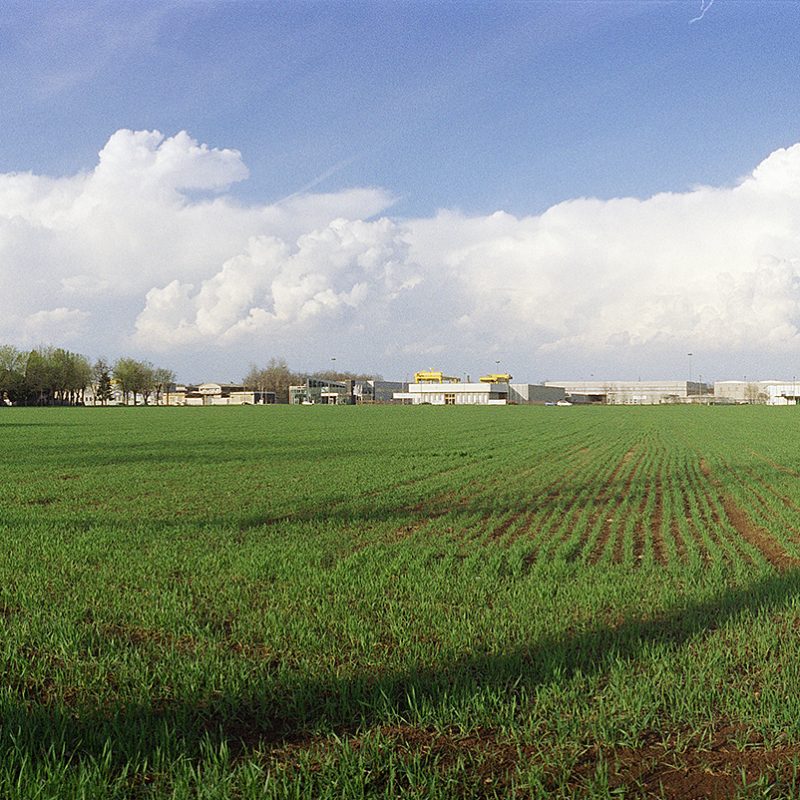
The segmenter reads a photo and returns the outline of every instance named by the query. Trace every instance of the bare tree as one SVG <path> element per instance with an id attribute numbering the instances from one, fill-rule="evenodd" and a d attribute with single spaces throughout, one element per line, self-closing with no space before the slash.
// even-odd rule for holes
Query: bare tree
<path id="1" fill-rule="evenodd" d="M 765 403 L 767 399 L 767 395 L 763 393 L 757 383 L 748 383 L 745 388 L 744 396 L 746 401 L 751 404 L 761 404 Z"/>
<path id="2" fill-rule="evenodd" d="M 285 359 L 272 357 L 266 367 L 260 368 L 255 365 L 251 365 L 250 369 L 243 381 L 244 386 L 249 389 L 260 392 L 274 392 L 278 402 L 287 403 L 289 386 L 299 381 L 300 377 L 291 371 Z"/>

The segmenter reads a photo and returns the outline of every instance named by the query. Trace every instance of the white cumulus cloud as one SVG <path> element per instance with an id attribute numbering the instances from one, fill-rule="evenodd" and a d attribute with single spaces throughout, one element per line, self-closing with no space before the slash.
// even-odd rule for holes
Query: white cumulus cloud
<path id="1" fill-rule="evenodd" d="M 660 194 L 649 198 L 573 199 L 535 215 L 519 217 L 502 212 L 475 217 L 444 209 L 431 217 L 400 220 L 387 217 L 393 197 L 383 189 L 357 188 L 326 194 L 299 194 L 276 203 L 242 205 L 227 193 L 249 174 L 239 151 L 200 144 L 184 132 L 168 137 L 156 131 L 119 130 L 109 138 L 92 170 L 62 177 L 17 173 L 0 174 L 0 341 L 65 343 L 88 352 L 203 353 L 210 346 L 249 362 L 260 352 L 330 354 L 332 332 L 337 346 L 352 353 L 353 367 L 391 369 L 425 354 L 458 360 L 457 368 L 473 368 L 465 360 L 471 352 L 484 360 L 492 354 L 555 364 L 579 354 L 588 360 L 633 349 L 684 352 L 701 347 L 710 352 L 789 352 L 800 344 L 800 144 L 775 151 L 735 185 Z"/>
<path id="2" fill-rule="evenodd" d="M 46 344 L 57 340 L 61 344 L 70 344 L 83 334 L 88 317 L 88 313 L 80 310 L 61 307 L 55 309 L 38 311 L 25 317 L 22 326 L 22 338 L 24 343 L 29 345 Z"/>
<path id="3" fill-rule="evenodd" d="M 153 288 L 147 295 L 145 307 L 136 320 L 137 336 L 144 341 L 159 342 L 162 347 L 194 341 L 212 340 L 224 342 L 263 332 L 273 332 L 287 326 L 309 326 L 318 318 L 366 306 L 382 307 L 400 292 L 415 285 L 419 279 L 408 262 L 406 244 L 397 225 L 385 218 L 372 222 L 338 218 L 325 227 L 303 235 L 292 244 L 273 236 L 251 237 L 244 252 L 225 261 L 218 272 L 200 284 L 196 291 L 192 285 L 172 281 L 163 288 Z"/>

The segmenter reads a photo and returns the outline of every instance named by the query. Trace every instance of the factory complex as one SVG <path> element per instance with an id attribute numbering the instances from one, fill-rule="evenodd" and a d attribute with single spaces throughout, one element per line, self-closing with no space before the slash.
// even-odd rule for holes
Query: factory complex
<path id="1" fill-rule="evenodd" d="M 755 381 L 717 381 L 713 385 L 697 381 L 654 380 L 642 381 L 597 380 L 585 381 L 558 380 L 533 383 L 516 382 L 509 373 L 489 373 L 474 382 L 433 370 L 415 372 L 413 382 L 378 380 L 333 380 L 309 376 L 304 382 L 289 386 L 287 396 L 268 392 L 256 392 L 243 386 L 209 383 L 190 388 L 179 386 L 176 392 L 166 394 L 160 404 L 179 405 L 226 405 L 287 403 L 302 405 L 350 405 L 373 404 L 439 405 L 634 405 L 688 404 L 727 405 L 745 404 L 792 405 L 800 403 L 800 382 L 775 380 Z"/>
<path id="2" fill-rule="evenodd" d="M 756 381 L 738 380 L 717 381 L 713 385 L 696 381 L 655 380 L 641 381 L 594 380 L 586 381 L 556 380 L 539 383 L 516 382 L 509 373 L 489 373 L 475 381 L 445 374 L 440 371 L 428 370 L 415 373 L 413 382 L 380 380 L 339 380 L 311 377 L 280 391 L 263 391 L 241 385 L 210 382 L 194 385 L 171 384 L 156 396 L 133 399 L 155 405 L 184 406 L 259 405 L 283 404 L 318 405 L 401 404 L 406 405 L 645 405 L 680 404 L 735 405 L 739 404 L 800 405 L 800 382 L 775 380 Z M 113 380 L 111 396 L 105 404 L 120 405 L 126 402 L 120 386 Z M 85 393 L 84 404 L 95 405 L 100 403 L 90 387 Z"/>
<path id="3" fill-rule="evenodd" d="M 393 394 L 393 401 L 409 404 L 454 405 L 468 404 L 478 405 L 534 404 L 579 405 L 591 404 L 612 405 L 712 404 L 725 405 L 747 404 L 788 405 L 800 404 L 800 383 L 776 380 L 754 381 L 717 381 L 713 385 L 698 381 L 654 380 L 636 381 L 602 380 L 580 381 L 562 380 L 546 381 L 542 384 L 516 383 L 510 374 L 489 374 L 480 378 L 479 382 L 463 382 L 458 378 L 434 371 L 416 372 L 414 382 Z"/>

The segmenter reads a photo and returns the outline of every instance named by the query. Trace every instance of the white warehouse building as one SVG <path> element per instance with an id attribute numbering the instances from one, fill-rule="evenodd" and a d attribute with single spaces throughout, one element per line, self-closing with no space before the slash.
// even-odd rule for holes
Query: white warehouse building
<path id="1" fill-rule="evenodd" d="M 776 401 L 776 398 L 789 396 L 794 397 L 798 394 L 796 387 L 800 386 L 799 382 L 772 380 L 749 381 L 743 380 L 715 381 L 714 388 L 715 399 L 721 402 L 744 404 L 760 404 L 783 405 L 788 403 L 781 401 Z"/>
<path id="2" fill-rule="evenodd" d="M 416 405 L 420 404 L 443 405 L 495 405 L 518 404 L 541 404 L 563 400 L 565 395 L 563 388 L 532 384 L 510 383 L 511 375 L 489 375 L 476 382 L 462 382 L 456 378 L 451 378 L 437 372 L 421 372 L 415 374 L 415 382 L 408 385 L 407 391 L 393 393 L 394 400 Z"/>
<path id="3" fill-rule="evenodd" d="M 594 403 L 602 403 L 612 405 L 650 405 L 654 404 L 698 402 L 709 398 L 710 390 L 708 385 L 702 382 L 661 380 L 649 381 L 618 381 L 595 380 L 591 381 L 545 381 L 545 386 L 555 386 L 563 387 L 570 398 L 577 402 Z"/>

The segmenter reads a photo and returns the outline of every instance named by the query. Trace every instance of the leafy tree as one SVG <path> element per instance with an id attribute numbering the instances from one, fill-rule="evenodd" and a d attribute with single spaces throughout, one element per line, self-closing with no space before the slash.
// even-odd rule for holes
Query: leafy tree
<path id="1" fill-rule="evenodd" d="M 130 396 L 132 395 L 134 405 L 136 405 L 139 382 L 138 373 L 140 365 L 134 358 L 122 357 L 117 360 L 113 367 L 113 377 L 117 382 L 122 393 L 124 405 L 128 405 Z"/>
<path id="2" fill-rule="evenodd" d="M 82 404 L 86 386 L 91 383 L 92 371 L 90 363 L 84 356 L 67 351 L 60 348 L 56 348 L 50 352 L 51 376 L 52 381 L 50 389 L 54 403 L 73 405 Z"/>
<path id="3" fill-rule="evenodd" d="M 158 370 L 149 362 L 144 362 L 129 358 L 120 358 L 115 362 L 113 370 L 114 377 L 120 385 L 126 406 L 132 396 L 133 404 L 137 404 L 140 397 L 146 406 L 150 399 L 154 393 L 158 397 L 160 392 L 174 380 L 174 374 L 168 370 Z"/>
<path id="4" fill-rule="evenodd" d="M 92 378 L 93 378 L 95 405 L 99 399 L 101 405 L 105 406 L 112 397 L 112 390 L 111 369 L 105 358 L 99 358 L 92 367 Z"/>
<path id="5" fill-rule="evenodd" d="M 0 345 L 0 404 L 10 403 L 28 405 L 76 405 L 85 403 L 85 389 L 90 385 L 95 387 L 95 402 L 106 404 L 112 395 L 111 370 L 105 358 L 99 358 L 93 366 L 85 356 L 60 348 L 41 346 L 24 353 L 9 345 Z M 146 404 L 154 392 L 161 391 L 174 380 L 174 374 L 167 370 L 156 370 L 152 364 L 121 357 L 114 365 L 113 374 L 121 385 L 126 403 L 132 395 L 135 404 L 140 396 Z"/>
<path id="6" fill-rule="evenodd" d="M 0 406 L 5 405 L 5 401 L 14 402 L 18 397 L 23 386 L 24 378 L 25 359 L 23 354 L 11 345 L 0 345 Z"/>
<path id="7" fill-rule="evenodd" d="M 37 405 L 54 405 L 56 400 L 56 393 L 61 380 L 61 375 L 63 368 L 55 349 L 50 346 L 43 346 L 28 352 L 25 368 L 25 381 L 28 397 L 27 402 Z"/>
<path id="8" fill-rule="evenodd" d="M 142 396 L 144 404 L 147 405 L 150 397 L 155 391 L 155 367 L 149 362 L 138 362 L 137 378 L 138 390 Z"/>

